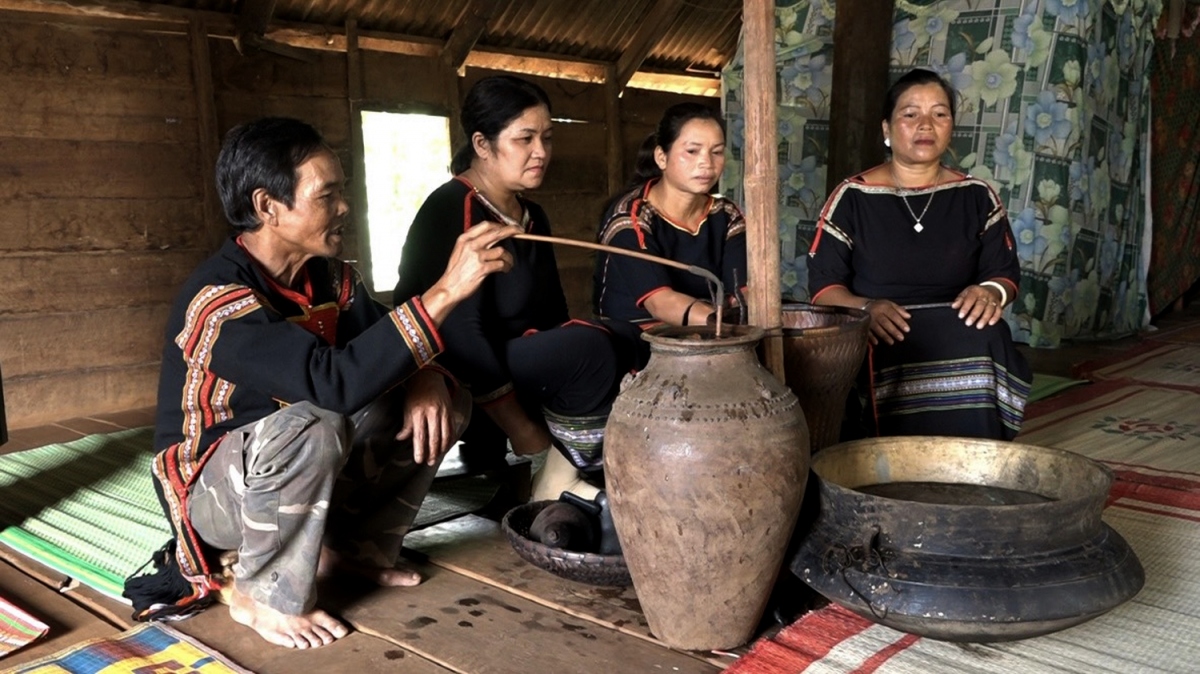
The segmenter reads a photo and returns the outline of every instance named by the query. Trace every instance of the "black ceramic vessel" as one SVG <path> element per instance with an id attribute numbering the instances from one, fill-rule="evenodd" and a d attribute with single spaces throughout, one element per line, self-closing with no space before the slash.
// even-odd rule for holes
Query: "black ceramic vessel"
<path id="1" fill-rule="evenodd" d="M 1113 477 L 1106 467 L 1071 452 L 1014 443 L 946 437 L 896 437 L 856 441 L 833 446 L 814 456 L 812 467 L 820 488 L 820 513 L 789 568 L 822 595 L 867 618 L 896 629 L 943 640 L 984 642 L 1022 639 L 1067 628 L 1099 616 L 1136 595 L 1145 581 L 1142 566 L 1126 541 L 1100 519 Z"/>

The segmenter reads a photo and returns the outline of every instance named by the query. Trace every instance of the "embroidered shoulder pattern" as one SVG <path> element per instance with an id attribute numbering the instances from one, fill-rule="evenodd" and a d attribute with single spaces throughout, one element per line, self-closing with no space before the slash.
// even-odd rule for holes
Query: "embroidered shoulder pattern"
<path id="1" fill-rule="evenodd" d="M 741 211 L 732 201 L 723 198 L 714 200 L 714 206 L 710 213 L 710 217 L 714 214 L 723 212 L 729 222 L 725 239 L 728 240 L 745 233 L 746 225 L 745 217 Z"/>
<path id="2" fill-rule="evenodd" d="M 600 234 L 599 241 L 603 244 L 610 245 L 612 240 L 619 232 L 634 229 L 640 229 L 644 235 L 651 232 L 649 220 L 643 211 L 645 209 L 639 209 L 638 221 L 634 222 L 631 216 L 634 201 L 640 198 L 640 189 L 623 196 L 613 209 L 613 213 L 605 224 Z"/>

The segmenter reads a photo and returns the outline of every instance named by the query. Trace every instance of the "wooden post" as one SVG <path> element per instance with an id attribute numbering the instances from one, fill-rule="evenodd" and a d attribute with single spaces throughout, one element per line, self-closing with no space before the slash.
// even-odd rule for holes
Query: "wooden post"
<path id="1" fill-rule="evenodd" d="M 449 117 L 449 131 L 452 156 L 456 152 L 468 142 L 462 127 L 462 79 L 459 75 L 457 70 L 447 67 L 443 63 L 440 67 L 444 83 L 446 107 Z"/>
<path id="2" fill-rule="evenodd" d="M 209 250 L 216 251 L 230 232 L 220 205 L 215 183 L 215 173 L 220 141 L 217 125 L 211 66 L 211 58 L 206 27 L 203 18 L 194 18 L 189 21 L 188 32 L 192 64 L 192 73 L 196 98 L 198 142 L 202 196 L 205 237 Z"/>
<path id="3" fill-rule="evenodd" d="M 838 0 L 834 31 L 833 80 L 831 89 L 830 124 L 826 192 L 830 194 L 842 180 L 881 163 L 885 156 L 880 127 L 880 112 L 884 95 L 889 85 L 888 79 L 894 0 Z"/>
<path id="4" fill-rule="evenodd" d="M 621 130 L 620 95 L 621 91 L 621 84 L 618 80 L 616 64 L 608 66 L 605 82 L 605 112 L 607 156 L 607 191 L 610 196 L 615 194 L 622 188 L 624 173 L 624 164 Z"/>
<path id="5" fill-rule="evenodd" d="M 346 21 L 345 28 L 347 44 L 346 60 L 347 64 L 347 96 L 350 131 L 352 171 L 350 186 L 351 217 L 356 235 L 357 249 L 354 253 L 355 263 L 372 288 L 374 287 L 370 253 L 370 237 L 367 225 L 367 200 L 365 176 L 365 154 L 361 112 L 361 104 L 363 97 L 363 87 L 361 53 L 358 42 L 357 20 L 352 18 Z"/>
<path id="6" fill-rule="evenodd" d="M 767 332 L 762 351 L 766 367 L 783 382 L 784 376 L 781 325 L 780 252 L 778 227 L 777 84 L 774 31 L 774 0 L 744 0 L 743 10 L 745 145 L 745 162 L 744 175 L 748 276 L 747 298 L 750 323 L 764 328 Z"/>

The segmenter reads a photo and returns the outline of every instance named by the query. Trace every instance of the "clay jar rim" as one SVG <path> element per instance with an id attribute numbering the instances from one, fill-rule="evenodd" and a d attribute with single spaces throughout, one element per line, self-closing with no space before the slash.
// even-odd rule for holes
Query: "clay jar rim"
<path id="1" fill-rule="evenodd" d="M 707 326 L 686 326 L 658 325 L 642 333 L 641 338 L 650 343 L 652 351 L 659 351 L 686 354 L 709 353 L 743 350 L 756 344 L 764 338 L 765 331 L 757 326 L 741 325 L 723 325 L 721 338 L 716 338 L 716 328 Z M 695 339 L 698 335 L 702 339 Z"/>

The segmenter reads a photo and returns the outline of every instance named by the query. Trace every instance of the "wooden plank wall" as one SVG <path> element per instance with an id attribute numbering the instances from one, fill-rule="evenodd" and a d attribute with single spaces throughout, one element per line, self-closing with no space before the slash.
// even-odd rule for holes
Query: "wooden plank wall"
<path id="1" fill-rule="evenodd" d="M 17 14 L 6 14 L 0 25 L 0 268 L 0 351 L 9 425 L 17 428 L 82 414 L 144 406 L 153 401 L 167 307 L 175 289 L 204 255 L 196 114 L 187 36 L 36 22 Z"/>
<path id="2" fill-rule="evenodd" d="M 0 278 L 0 358 L 9 428 L 21 428 L 70 418 L 153 405 L 166 316 L 176 288 L 213 247 L 211 231 L 225 226 L 204 221 L 204 171 L 214 170 L 199 143 L 202 98 L 212 96 L 218 137 L 236 124 L 265 115 L 295 116 L 315 124 L 339 155 L 351 181 L 359 163 L 351 159 L 353 109 L 368 108 L 450 114 L 471 83 L 490 72 L 471 68 L 464 79 L 447 75 L 436 59 L 362 51 L 362 100 L 350 105 L 346 53 L 314 51 L 311 63 L 263 52 L 240 55 L 229 40 L 212 38 L 196 55 L 210 58 L 211 87 L 193 85 L 193 52 L 185 32 L 146 32 L 133 23 L 91 25 L 81 20 L 47 23 L 45 17 L 3 12 L 0 16 Z M 557 235 L 592 240 L 607 196 L 604 85 L 533 77 L 552 98 L 555 117 L 577 122 L 556 124 L 553 162 L 544 187 L 531 196 L 546 208 Z M 638 145 L 668 105 L 691 97 L 630 89 L 621 101 L 622 136 L 628 175 Z M 590 316 L 592 255 L 565 247 L 556 252 L 573 314 Z M 365 232 L 348 234 L 345 256 L 365 264 Z"/>

